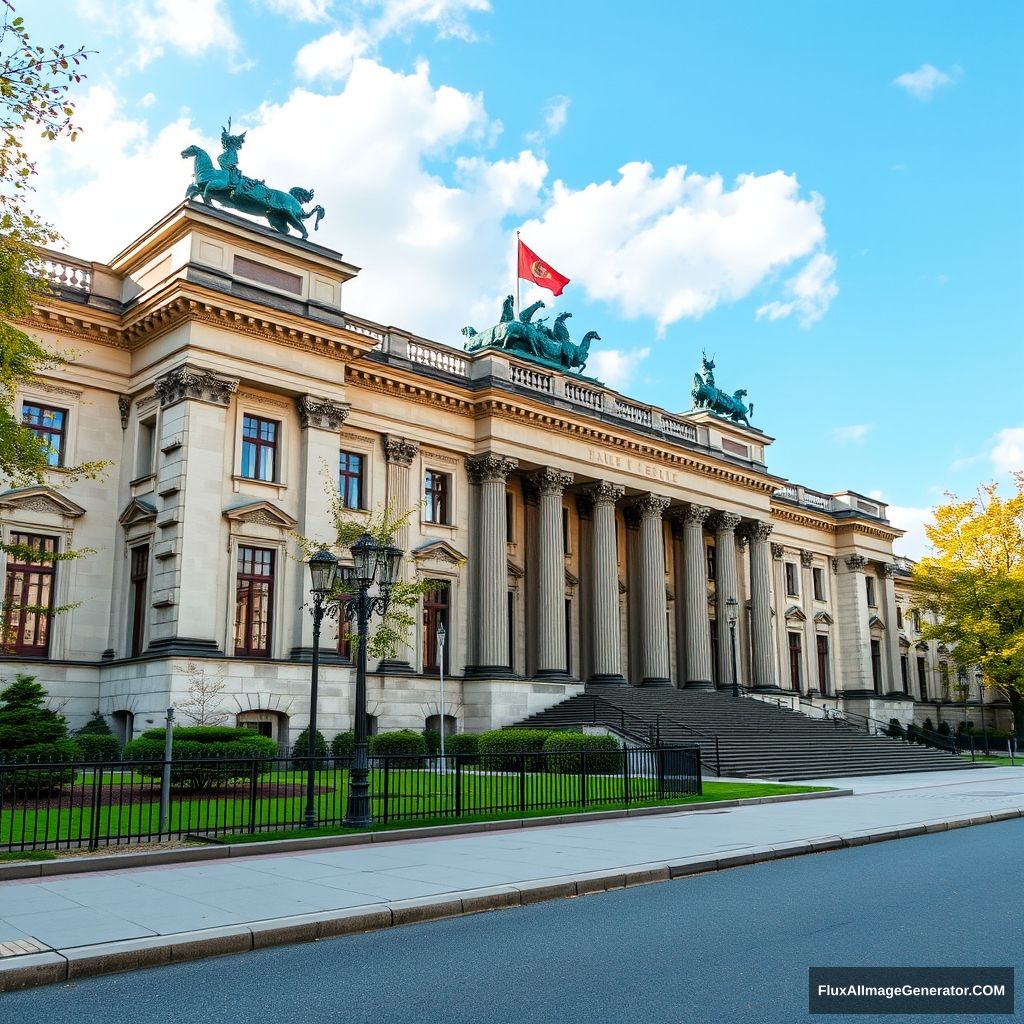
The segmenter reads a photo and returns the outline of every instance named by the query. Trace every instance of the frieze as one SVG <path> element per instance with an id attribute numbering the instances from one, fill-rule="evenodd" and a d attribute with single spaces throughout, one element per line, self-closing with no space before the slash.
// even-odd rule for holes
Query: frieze
<path id="1" fill-rule="evenodd" d="M 250 403 L 281 409 L 287 409 L 290 404 L 286 401 L 276 399 L 260 394 L 248 391 L 238 391 L 236 396 L 240 399 Z"/>
<path id="2" fill-rule="evenodd" d="M 155 390 L 163 409 L 185 399 L 195 399 L 227 406 L 239 383 L 238 378 L 222 378 L 207 370 L 184 366 L 176 368 L 157 381 Z"/>
<path id="3" fill-rule="evenodd" d="M 419 450 L 418 445 L 414 442 L 402 437 L 394 435 L 386 435 L 381 439 L 387 463 L 410 467 Z"/>
<path id="4" fill-rule="evenodd" d="M 349 416 L 349 407 L 341 403 L 328 399 L 317 398 L 311 395 L 297 397 L 296 402 L 301 428 L 306 428 L 310 427 L 337 431 Z"/>
<path id="5" fill-rule="evenodd" d="M 490 452 L 465 457 L 465 465 L 471 484 L 481 484 L 487 482 L 504 482 L 510 473 L 514 471 L 518 465 L 517 459 Z"/>

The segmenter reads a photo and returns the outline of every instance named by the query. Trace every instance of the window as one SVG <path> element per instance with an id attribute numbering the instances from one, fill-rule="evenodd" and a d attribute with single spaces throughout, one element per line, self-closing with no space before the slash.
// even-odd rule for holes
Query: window
<path id="1" fill-rule="evenodd" d="M 801 634 L 797 632 L 788 632 L 788 638 L 790 677 L 790 681 L 793 689 L 799 691 L 801 688 L 801 659 L 802 649 Z"/>
<path id="2" fill-rule="evenodd" d="M 897 628 L 902 629 L 904 624 L 903 619 L 903 615 L 902 608 L 897 604 L 896 612 L 896 616 Z"/>
<path id="3" fill-rule="evenodd" d="M 449 584 L 445 581 L 433 581 L 436 587 L 424 595 L 423 606 L 423 672 L 439 672 L 440 668 L 438 654 L 437 633 L 438 625 L 443 623 L 447 634 L 449 627 Z M 448 673 L 449 653 L 451 638 L 449 633 L 444 648 L 445 673 Z"/>
<path id="4" fill-rule="evenodd" d="M 277 462 L 276 460 L 279 423 L 256 416 L 245 415 L 243 419 L 243 436 L 241 474 L 244 478 L 263 481 L 272 482 L 276 480 Z"/>
<path id="5" fill-rule="evenodd" d="M 785 578 L 786 592 L 787 596 L 795 597 L 799 595 L 798 576 L 797 567 L 795 563 L 789 562 L 785 562 Z"/>
<path id="6" fill-rule="evenodd" d="M 865 578 L 867 601 L 868 607 L 876 607 L 875 590 L 875 581 L 873 577 L 867 576 Z"/>
<path id="7" fill-rule="evenodd" d="M 338 597 L 338 636 L 337 651 L 340 658 L 350 661 L 352 652 L 349 636 L 350 631 L 354 631 L 355 625 L 345 621 L 345 614 L 347 602 L 351 599 L 351 595 L 345 594 Z"/>
<path id="8" fill-rule="evenodd" d="M 506 543 L 514 543 L 514 499 L 512 493 L 507 491 L 505 497 L 506 536 Z"/>
<path id="9" fill-rule="evenodd" d="M 424 490 L 425 502 L 425 517 L 427 522 L 439 524 L 446 524 L 450 523 L 449 490 L 450 477 L 446 474 L 436 472 L 428 469 L 425 474 Z"/>
<path id="10" fill-rule="evenodd" d="M 924 701 L 928 700 L 927 674 L 926 669 L 926 660 L 924 656 L 917 656 L 917 672 L 920 691 L 920 699 Z"/>
<path id="11" fill-rule="evenodd" d="M 876 692 L 881 692 L 882 684 L 881 655 L 881 646 L 880 641 L 876 639 L 872 639 L 870 643 L 872 676 L 873 685 Z"/>
<path id="12" fill-rule="evenodd" d="M 132 549 L 130 553 L 130 585 L 131 589 L 130 606 L 130 657 L 138 657 L 143 649 L 148 584 L 149 545 L 142 545 Z"/>
<path id="13" fill-rule="evenodd" d="M 901 677 L 902 689 L 904 693 L 909 693 L 909 658 L 906 654 L 900 656 Z"/>
<path id="14" fill-rule="evenodd" d="M 565 669 L 567 674 L 572 675 L 572 600 L 567 597 L 564 601 L 565 648 Z"/>
<path id="15" fill-rule="evenodd" d="M 49 466 L 60 467 L 64 465 L 67 415 L 66 410 L 25 402 L 22 407 L 22 425 L 28 429 L 47 445 L 46 459 Z"/>
<path id="16" fill-rule="evenodd" d="M 339 494 L 342 507 L 348 509 L 361 509 L 365 507 L 364 502 L 363 484 L 365 459 L 364 455 L 341 451 L 339 459 Z"/>
<path id="17" fill-rule="evenodd" d="M 562 519 L 562 531 L 563 555 L 567 554 L 571 551 L 570 544 L 570 527 L 569 510 L 564 507 L 561 509 Z"/>
<path id="18" fill-rule="evenodd" d="M 235 630 L 234 642 L 236 656 L 258 657 L 269 657 L 271 650 L 272 605 L 275 555 L 273 550 L 239 545 L 237 563 Z"/>
<path id="19" fill-rule="evenodd" d="M 828 694 L 830 681 L 829 664 L 829 639 L 827 635 L 821 634 L 816 636 L 817 655 L 818 677 L 820 691 L 824 695 Z"/>
<path id="20" fill-rule="evenodd" d="M 510 589 L 507 593 L 507 608 L 508 664 L 510 671 L 515 671 L 515 611 L 514 607 L 515 601 L 515 594 Z"/>
<path id="21" fill-rule="evenodd" d="M 53 557 L 58 551 L 58 538 L 24 533 L 12 533 L 10 543 L 13 550 L 9 550 L 5 578 L 3 647 L 15 655 L 31 657 L 46 657 L 48 653 L 49 628 L 54 598 L 55 571 Z"/>
<path id="22" fill-rule="evenodd" d="M 912 614 L 913 621 L 914 627 L 915 632 L 920 633 L 921 631 L 921 620 L 920 613 L 916 608 Z"/>
<path id="23" fill-rule="evenodd" d="M 138 430 L 136 459 L 136 478 L 147 477 L 155 472 L 156 422 L 156 418 L 152 417 L 144 421 L 139 421 Z"/>
<path id="24" fill-rule="evenodd" d="M 716 547 L 713 545 L 706 545 L 707 571 L 707 579 L 714 582 L 717 578 L 717 570 Z"/>
<path id="25" fill-rule="evenodd" d="M 261 736 L 269 737 L 273 737 L 273 723 L 269 721 L 256 721 L 250 720 L 242 721 L 240 720 L 238 724 L 240 728 L 248 729 Z"/>
<path id="26" fill-rule="evenodd" d="M 812 575 L 814 599 L 817 601 L 825 601 L 825 593 L 824 572 L 822 568 L 815 566 L 812 570 Z"/>

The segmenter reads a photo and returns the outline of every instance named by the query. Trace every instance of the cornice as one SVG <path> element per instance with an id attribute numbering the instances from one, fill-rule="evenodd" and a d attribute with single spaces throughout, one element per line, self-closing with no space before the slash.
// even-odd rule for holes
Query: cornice
<path id="1" fill-rule="evenodd" d="M 787 507 L 780 506 L 773 503 L 770 510 L 771 515 L 773 519 L 811 528 L 824 532 L 834 534 L 838 528 L 838 524 L 826 517 L 819 516 L 811 512 L 800 511 Z"/>

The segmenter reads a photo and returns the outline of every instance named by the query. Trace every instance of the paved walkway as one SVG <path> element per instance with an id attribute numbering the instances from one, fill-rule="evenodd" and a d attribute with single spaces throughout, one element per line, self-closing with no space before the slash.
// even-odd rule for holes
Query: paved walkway
<path id="1" fill-rule="evenodd" d="M 997 769 L 826 781 L 830 785 L 855 790 L 851 796 L 502 831 L 181 864 L 0 882 L 0 954 L 0 990 L 100 973 L 316 938 L 590 892 L 770 859 L 1024 815 L 1024 768 Z"/>

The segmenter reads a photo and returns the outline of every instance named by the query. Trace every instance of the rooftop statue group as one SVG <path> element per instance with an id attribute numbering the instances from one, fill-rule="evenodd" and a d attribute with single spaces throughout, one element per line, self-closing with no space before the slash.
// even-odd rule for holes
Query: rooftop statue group
<path id="1" fill-rule="evenodd" d="M 314 230 L 318 229 L 320 221 L 325 215 L 324 207 L 317 205 L 307 212 L 302 207 L 313 200 L 314 191 L 295 186 L 287 192 L 267 187 L 264 180 L 253 179 L 242 174 L 238 167 L 238 152 L 244 143 L 246 134 L 230 135 L 230 118 L 227 128 L 222 128 L 221 141 L 223 152 L 216 158 L 219 167 L 215 167 L 208 154 L 200 147 L 192 145 L 181 152 L 182 158 L 193 158 L 193 181 L 186 193 L 186 200 L 198 195 L 207 204 L 213 198 L 220 204 L 246 213 L 266 217 L 272 228 L 288 236 L 290 227 L 294 227 L 305 241 L 309 236 L 303 221 L 315 215 Z"/>
<path id="2" fill-rule="evenodd" d="M 572 343 L 565 321 L 573 315 L 568 312 L 560 313 L 551 328 L 545 326 L 547 318 L 532 321 L 533 314 L 546 305 L 539 299 L 515 317 L 513 295 L 508 295 L 504 302 L 499 324 L 480 332 L 470 326 L 464 327 L 461 332 L 467 339 L 464 345 L 466 352 L 475 352 L 487 348 L 496 348 L 519 354 L 553 368 L 568 371 L 585 368 L 591 342 L 601 339 L 596 331 L 587 332 L 580 344 Z"/>
<path id="3" fill-rule="evenodd" d="M 700 372 L 694 375 L 691 395 L 693 409 L 706 409 L 713 413 L 730 418 L 734 422 L 741 422 L 750 427 L 749 416 L 753 416 L 753 403 L 745 404 L 742 399 L 748 394 L 745 389 L 738 390 L 731 395 L 722 391 L 716 386 L 714 378 L 714 358 L 708 360 L 706 353 L 702 353 L 702 363 L 703 377 Z"/>

